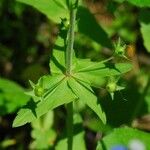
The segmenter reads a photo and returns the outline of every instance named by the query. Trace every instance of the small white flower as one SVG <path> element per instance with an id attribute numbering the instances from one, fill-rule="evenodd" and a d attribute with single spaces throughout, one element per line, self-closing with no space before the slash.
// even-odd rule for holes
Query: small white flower
<path id="1" fill-rule="evenodd" d="M 129 150 L 146 150 L 146 148 L 144 144 L 145 143 L 143 143 L 139 140 L 137 139 L 132 140 L 130 141 L 128 146 L 129 148 Z"/>

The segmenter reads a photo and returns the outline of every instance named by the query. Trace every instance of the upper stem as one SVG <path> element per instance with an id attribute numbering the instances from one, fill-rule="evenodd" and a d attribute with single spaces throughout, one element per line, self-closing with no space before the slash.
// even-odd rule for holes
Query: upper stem
<path id="1" fill-rule="evenodd" d="M 74 50 L 73 52 L 74 40 L 74 31 L 75 25 L 76 13 L 76 9 L 72 4 L 70 7 L 70 23 L 67 37 L 67 41 L 66 45 L 67 43 L 66 54 L 66 75 L 69 76 L 71 75 L 72 60 L 73 54 Z M 67 104 L 67 126 L 68 142 L 68 150 L 72 150 L 73 148 L 73 102 L 69 102 L 71 103 Z"/>
<path id="2" fill-rule="evenodd" d="M 68 38 L 66 39 L 68 39 L 67 43 L 66 54 L 66 75 L 69 75 L 67 76 L 71 75 L 72 58 L 73 54 L 74 39 L 74 30 L 75 26 L 76 12 L 75 8 L 72 7 L 74 6 L 71 6 L 70 11 L 70 25 L 68 33 Z"/>

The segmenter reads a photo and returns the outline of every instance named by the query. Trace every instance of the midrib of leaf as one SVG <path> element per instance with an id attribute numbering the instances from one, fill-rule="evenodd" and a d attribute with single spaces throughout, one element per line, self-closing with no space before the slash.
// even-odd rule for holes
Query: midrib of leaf
<path id="1" fill-rule="evenodd" d="M 62 8 L 63 7 L 65 9 L 67 9 L 66 4 L 65 6 L 63 2 L 62 1 L 64 0 L 60 0 L 56 1 L 58 0 L 53 0 L 56 4 Z"/>
<path id="2" fill-rule="evenodd" d="M 72 79 L 68 80 L 69 85 L 72 90 L 79 99 L 79 100 L 83 100 L 83 102 L 95 112 L 105 125 L 106 121 L 106 117 L 105 114 L 102 110 L 100 104 L 97 104 L 97 98 L 94 93 L 90 86 L 90 85 L 87 84 L 82 82 L 76 81 L 75 79 L 71 78 Z"/>
<path id="3" fill-rule="evenodd" d="M 43 97 L 46 99 L 49 95 L 50 93 L 51 95 L 51 93 L 55 88 L 61 84 L 61 82 L 64 82 L 62 81 L 66 78 L 65 77 L 63 78 L 57 83 L 53 86 L 45 93 Z"/>

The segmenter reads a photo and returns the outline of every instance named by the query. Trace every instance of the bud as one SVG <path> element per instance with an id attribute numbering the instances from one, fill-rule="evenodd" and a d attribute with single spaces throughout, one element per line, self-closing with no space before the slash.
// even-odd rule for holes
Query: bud
<path id="1" fill-rule="evenodd" d="M 34 93 L 37 97 L 41 97 L 44 93 L 44 89 L 42 87 L 38 85 L 36 85 L 34 89 Z"/>
<path id="2" fill-rule="evenodd" d="M 119 38 L 117 43 L 114 44 L 114 48 L 115 52 L 114 51 L 115 55 L 122 57 L 127 57 L 125 55 L 126 45 L 121 43 L 121 42 L 120 38 Z"/>
<path id="3" fill-rule="evenodd" d="M 117 87 L 117 84 L 114 82 L 110 82 L 106 85 L 106 90 L 107 88 L 108 92 L 112 93 L 116 91 Z"/>

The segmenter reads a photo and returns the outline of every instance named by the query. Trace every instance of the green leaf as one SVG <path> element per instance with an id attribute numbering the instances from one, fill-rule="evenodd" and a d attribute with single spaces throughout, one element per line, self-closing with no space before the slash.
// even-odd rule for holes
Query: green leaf
<path id="1" fill-rule="evenodd" d="M 103 150 L 105 147 L 105 150 L 109 150 L 113 148 L 112 147 L 119 145 L 122 145 L 128 147 L 130 142 L 133 140 L 134 140 L 138 141 L 137 140 L 141 142 L 145 145 L 146 149 L 145 147 L 146 150 L 150 149 L 150 143 L 149 145 L 150 138 L 150 134 L 148 133 L 143 132 L 136 129 L 131 129 L 133 128 L 124 127 L 126 128 L 122 128 L 114 129 L 114 131 L 110 134 L 109 134 L 103 138 L 99 145 L 98 144 L 97 150 Z"/>
<path id="2" fill-rule="evenodd" d="M 18 108 L 24 105 L 29 101 L 30 97 L 24 94 L 25 88 L 24 90 L 21 86 L 14 82 L 6 79 L 0 78 L 0 114 L 3 115 L 14 112 Z"/>
<path id="3" fill-rule="evenodd" d="M 79 133 L 73 137 L 73 150 L 78 150 L 83 149 L 81 150 L 86 150 L 86 148 L 84 140 L 84 134 L 85 136 L 84 131 L 83 131 Z M 56 144 L 56 150 L 67 150 L 67 139 L 65 139 L 61 140 L 58 144 L 57 146 Z"/>
<path id="4" fill-rule="evenodd" d="M 66 67 L 65 60 L 66 59 L 65 52 L 65 47 L 66 49 L 65 41 L 62 37 L 58 36 L 54 47 L 52 55 L 49 66 L 50 66 L 50 72 L 53 74 L 65 74 L 66 69 L 65 65 Z M 73 56 L 72 60 L 73 60 L 72 66 L 72 70 L 75 66 L 76 60 L 75 54 L 73 51 Z"/>
<path id="5" fill-rule="evenodd" d="M 150 1 L 148 0 L 129 0 L 127 1 L 137 6 L 142 7 L 150 7 Z"/>
<path id="6" fill-rule="evenodd" d="M 107 63 L 101 62 L 93 62 L 88 59 L 82 60 L 82 59 L 77 61 L 76 68 L 75 67 L 73 76 L 78 79 L 82 81 L 87 82 L 92 86 L 93 86 L 97 87 L 101 85 L 103 77 L 119 75 L 128 72 L 130 69 L 131 71 L 132 65 L 129 63 L 116 63 L 118 64 L 111 63 L 105 62 Z"/>
<path id="7" fill-rule="evenodd" d="M 150 11 L 148 10 L 142 10 L 140 13 L 139 21 L 140 23 L 141 28 L 140 28 L 144 42 L 144 45 L 148 52 L 150 52 L 150 43 L 149 45 L 150 41 L 150 35 L 149 37 L 150 33 Z"/>
<path id="8" fill-rule="evenodd" d="M 36 85 L 40 85 L 42 81 L 41 89 L 42 88 L 44 92 L 43 95 L 40 96 L 43 98 L 43 96 L 48 94 L 49 93 L 58 85 L 59 85 L 59 83 L 66 77 L 62 74 L 55 74 L 53 75 L 45 75 L 39 79 L 37 84 L 32 83 L 34 82 L 29 81 L 33 89 L 34 90 L 26 92 L 27 95 L 32 96 L 32 98 L 36 101 L 40 100 L 42 98 L 39 98 L 36 94 L 35 89 Z"/>
<path id="9" fill-rule="evenodd" d="M 50 89 L 55 87 L 55 85 L 56 87 L 58 83 L 59 85 L 59 82 L 63 80 L 64 77 L 65 79 L 65 76 L 61 74 L 62 75 L 56 74 L 54 75 L 46 75 L 40 78 L 38 82 L 39 83 L 41 79 L 43 83 L 43 88 L 46 89 Z"/>
<path id="10" fill-rule="evenodd" d="M 79 82 L 72 78 L 71 77 L 69 81 L 68 79 L 69 86 L 70 86 L 72 90 L 76 95 L 79 99 L 81 101 L 82 101 L 95 112 L 105 125 L 106 121 L 106 117 L 104 112 L 103 112 L 101 107 L 99 103 L 98 105 L 97 97 L 94 94 L 91 88 L 88 84 L 81 82 Z"/>
<path id="11" fill-rule="evenodd" d="M 61 22 L 61 18 L 69 18 L 69 12 L 67 7 L 66 0 L 60 0 L 62 1 L 58 0 L 18 0 L 16 1 L 21 2 L 28 5 L 32 6 L 38 10 L 42 13 L 46 15 L 48 18 L 57 23 L 60 23 Z"/>
<path id="12" fill-rule="evenodd" d="M 66 69 L 65 68 L 65 43 L 64 39 L 59 36 L 58 35 L 56 42 L 52 53 L 52 57 L 50 61 L 50 72 L 53 74 L 63 74 Z"/>
<path id="13" fill-rule="evenodd" d="M 50 111 L 44 115 L 40 118 L 33 121 L 32 124 L 32 130 L 31 135 L 33 139 L 33 141 L 30 145 L 30 149 L 49 149 L 49 147 L 54 145 L 54 141 L 56 140 L 56 133 L 52 128 L 52 127 L 54 120 L 54 115 L 53 111 Z"/>
<path id="14" fill-rule="evenodd" d="M 99 24 L 96 20 L 94 16 L 87 8 L 80 6 L 79 8 L 78 6 L 77 15 L 78 25 L 78 29 L 80 33 L 84 34 L 90 38 L 103 46 L 107 47 L 112 48 L 112 45 L 110 39 L 109 39 L 107 34 L 106 33 Z"/>
<path id="15" fill-rule="evenodd" d="M 45 130 L 36 129 L 32 130 L 32 134 L 31 132 L 32 135 L 31 135 L 34 140 L 31 144 L 31 146 L 30 144 L 31 149 L 49 149 L 50 146 L 53 146 L 54 142 L 56 138 L 56 133 L 53 129 Z"/>
<path id="16" fill-rule="evenodd" d="M 122 2 L 126 1 L 134 5 L 141 7 L 150 7 L 150 1 L 148 0 L 114 0 L 118 2 Z"/>
<path id="17" fill-rule="evenodd" d="M 34 120 L 38 118 L 49 111 L 59 106 L 70 102 L 76 99 L 76 97 L 72 92 L 70 88 L 68 87 L 67 83 L 67 79 L 65 79 L 49 93 L 45 96 L 43 100 L 41 101 L 34 102 L 33 100 L 31 101 L 24 107 L 18 112 L 18 114 L 13 123 L 13 127 L 17 127 L 25 124 Z"/>

